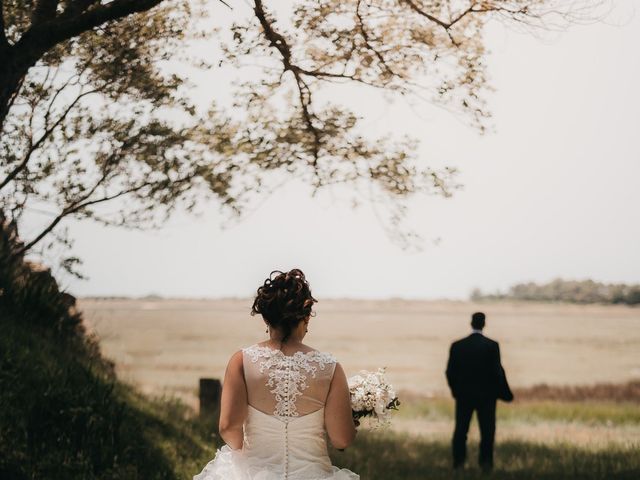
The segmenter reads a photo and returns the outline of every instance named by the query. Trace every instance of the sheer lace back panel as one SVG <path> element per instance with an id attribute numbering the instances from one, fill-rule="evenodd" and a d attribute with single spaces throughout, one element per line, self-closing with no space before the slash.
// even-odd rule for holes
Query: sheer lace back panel
<path id="1" fill-rule="evenodd" d="M 303 416 L 321 409 L 325 404 L 336 363 L 335 358 L 330 354 L 316 351 L 298 352 L 292 355 L 285 355 L 282 351 L 257 345 L 243 349 L 243 359 L 245 379 L 247 387 L 249 406 L 268 414 L 286 418 Z"/>

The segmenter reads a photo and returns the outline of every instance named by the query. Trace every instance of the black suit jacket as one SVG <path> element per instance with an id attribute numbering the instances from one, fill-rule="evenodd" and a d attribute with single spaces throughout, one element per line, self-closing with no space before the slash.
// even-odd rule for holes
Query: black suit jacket
<path id="1" fill-rule="evenodd" d="M 453 396 L 457 399 L 502 399 L 506 401 L 511 401 L 513 397 L 508 385 L 505 374 L 500 361 L 500 352 L 498 343 L 481 334 L 474 333 L 451 344 L 449 359 L 446 372 L 447 380 Z"/>

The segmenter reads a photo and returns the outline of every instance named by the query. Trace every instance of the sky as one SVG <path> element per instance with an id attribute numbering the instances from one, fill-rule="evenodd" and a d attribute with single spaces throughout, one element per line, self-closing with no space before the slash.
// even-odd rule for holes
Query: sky
<path id="1" fill-rule="evenodd" d="M 488 97 L 493 115 L 493 130 L 483 136 L 464 124 L 463 118 L 429 105 L 410 106 L 403 102 L 387 103 L 366 93 L 344 93 L 336 99 L 354 105 L 365 114 L 366 126 L 373 132 L 409 133 L 421 139 L 420 157 L 432 166 L 457 166 L 464 188 L 449 199 L 421 196 L 410 200 L 409 224 L 425 238 L 420 251 L 403 251 L 387 234 L 375 210 L 366 203 L 353 210 L 344 191 L 333 189 L 311 198 L 307 186 L 289 182 L 239 221 L 227 226 L 217 204 L 203 205 L 201 217 L 178 213 L 161 231 L 140 232 L 108 228 L 86 221 L 68 223 L 76 243 L 73 252 L 84 260 L 83 270 L 89 280 L 63 279 L 63 286 L 77 296 L 100 295 L 195 297 L 251 296 L 271 270 L 298 267 L 306 273 L 316 297 L 466 299 L 473 288 L 494 292 L 524 281 L 546 282 L 558 277 L 613 282 L 640 283 L 640 58 L 640 13 L 633 11 L 632 2 L 618 2 L 618 9 L 607 22 L 570 28 L 569 32 L 540 39 L 492 25 L 487 36 L 489 73 L 495 92 Z M 212 83 L 205 76 L 199 79 L 205 86 Z"/>

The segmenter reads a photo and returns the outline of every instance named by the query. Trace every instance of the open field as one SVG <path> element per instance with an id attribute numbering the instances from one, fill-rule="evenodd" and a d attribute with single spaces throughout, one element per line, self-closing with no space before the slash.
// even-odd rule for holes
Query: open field
<path id="1" fill-rule="evenodd" d="M 390 379 L 402 392 L 403 403 L 389 431 L 362 432 L 352 448 L 332 454 L 337 465 L 351 468 L 367 480 L 451 479 L 449 442 L 453 426 L 453 403 L 448 394 L 444 373 L 449 343 L 467 333 L 470 312 L 481 309 L 488 314 L 487 334 L 501 342 L 502 360 L 518 397 L 513 404 L 499 403 L 495 479 L 640 479 L 640 309 L 625 307 L 492 303 L 329 300 L 318 303 L 317 314 L 310 326 L 309 345 L 335 353 L 349 374 L 386 365 Z M 84 300 L 80 302 L 89 329 L 100 338 L 104 353 L 115 361 L 120 378 L 138 385 L 145 393 L 175 395 L 195 407 L 198 377 L 222 377 L 228 357 L 237 349 L 266 337 L 261 319 L 248 316 L 250 300 Z M 470 433 L 469 470 L 455 478 L 472 479 L 483 477 L 475 465 L 479 429 L 473 421 Z M 587 387 L 601 382 L 627 385 Z M 528 387 L 546 382 L 550 387 L 532 389 Z M 208 447 L 213 456 L 215 444 Z"/>
<path id="2" fill-rule="evenodd" d="M 482 309 L 488 314 L 486 334 L 501 342 L 502 359 L 512 387 L 523 387 L 544 383 L 555 385 L 587 385 L 602 382 L 618 383 L 640 378 L 640 309 L 620 306 L 590 306 L 525 303 L 496 303 L 478 304 L 463 302 L 321 300 L 317 305 L 317 317 L 311 320 L 308 343 L 316 348 L 333 352 L 351 375 L 359 370 L 387 366 L 390 379 L 398 389 L 425 395 L 443 396 L 448 394 L 444 373 L 450 342 L 468 333 L 470 313 Z M 266 338 L 261 318 L 249 316 L 251 300 L 103 300 L 84 299 L 79 302 L 89 328 L 99 336 L 104 353 L 115 361 L 121 378 L 137 384 L 147 393 L 176 395 L 194 405 L 198 377 L 222 377 L 227 359 L 235 350 Z"/>

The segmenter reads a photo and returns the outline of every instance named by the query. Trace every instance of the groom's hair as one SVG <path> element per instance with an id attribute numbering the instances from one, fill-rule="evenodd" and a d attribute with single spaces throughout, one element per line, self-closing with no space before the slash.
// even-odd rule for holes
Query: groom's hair
<path id="1" fill-rule="evenodd" d="M 484 328 L 485 324 L 485 320 L 486 316 L 483 312 L 476 312 L 472 314 L 472 318 L 471 323 L 472 328 L 481 330 Z"/>

